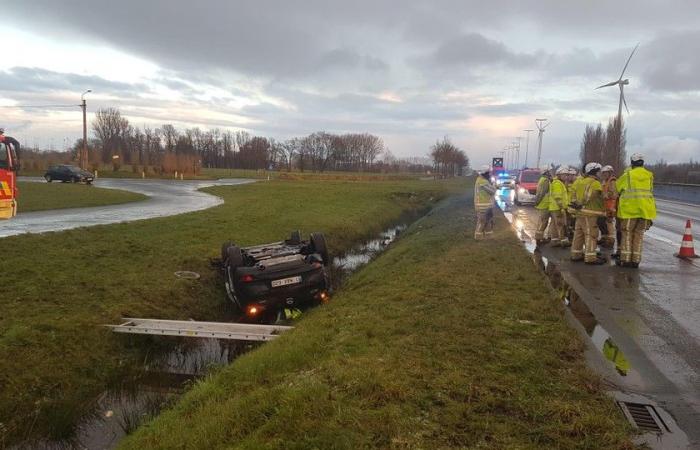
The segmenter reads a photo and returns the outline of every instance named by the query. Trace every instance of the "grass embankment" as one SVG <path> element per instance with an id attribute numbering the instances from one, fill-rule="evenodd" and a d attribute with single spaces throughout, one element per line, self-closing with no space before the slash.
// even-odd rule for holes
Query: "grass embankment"
<path id="1" fill-rule="evenodd" d="M 327 306 L 313 311 L 300 321 L 296 329 L 246 355 L 199 384 L 170 409 L 123 441 L 120 449 L 185 448 L 496 448 L 629 448 L 627 424 L 584 363 L 582 341 L 565 323 L 562 308 L 501 216 L 493 240 L 482 242 L 473 241 L 473 210 L 469 197 L 451 200 L 417 223 L 390 249 L 351 278 L 340 294 Z"/>
<path id="2" fill-rule="evenodd" d="M 76 184 L 24 182 L 19 182 L 18 187 L 20 192 L 18 213 L 47 210 L 71 208 L 101 206 L 126 203 L 143 200 L 148 197 L 144 195 L 117 189 L 105 189 L 92 186 Z"/>
<path id="3" fill-rule="evenodd" d="M 216 320 L 225 300 L 223 285 L 217 273 L 209 267 L 208 258 L 218 256 L 221 243 L 230 238 L 242 245 L 279 240 L 295 229 L 326 232 L 331 252 L 337 253 L 382 230 L 408 210 L 425 207 L 451 189 L 464 189 L 464 181 L 441 183 L 420 181 L 344 183 L 271 181 L 239 186 L 212 187 L 206 190 L 224 198 L 226 204 L 201 212 L 139 222 L 94 227 L 40 235 L 25 235 L 2 239 L 2 293 L 0 303 L 0 434 L 0 447 L 21 438 L 48 435 L 59 438 L 69 435 L 77 419 L 90 411 L 89 405 L 112 379 L 134 364 L 140 349 L 127 348 L 125 337 L 112 334 L 98 325 L 117 322 L 124 316 Z M 173 271 L 192 270 L 201 273 L 201 279 L 195 282 L 175 279 Z"/>

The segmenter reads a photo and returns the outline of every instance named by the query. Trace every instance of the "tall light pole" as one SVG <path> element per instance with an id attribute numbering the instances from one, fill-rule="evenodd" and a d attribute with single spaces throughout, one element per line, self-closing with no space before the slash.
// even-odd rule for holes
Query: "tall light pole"
<path id="1" fill-rule="evenodd" d="M 528 163 L 529 143 L 529 140 L 530 132 L 535 131 L 532 129 L 526 129 L 522 131 L 525 131 L 527 134 L 526 142 L 526 146 L 525 163 L 524 165 L 527 169 Z"/>
<path id="2" fill-rule="evenodd" d="M 81 96 L 81 104 L 83 119 L 83 142 L 82 149 L 80 153 L 79 164 L 82 169 L 86 169 L 87 165 L 88 154 L 87 143 L 87 131 L 86 108 L 86 101 L 84 97 L 86 93 L 90 93 L 93 91 L 91 89 L 87 89 Z"/>
<path id="3" fill-rule="evenodd" d="M 538 138 L 538 146 L 537 163 L 537 167 L 540 168 L 541 156 L 542 144 L 543 136 L 545 129 L 549 124 L 546 119 L 536 119 L 536 125 L 539 131 Z"/>
<path id="4" fill-rule="evenodd" d="M 516 142 L 514 142 L 516 153 L 516 161 L 515 168 L 517 171 L 520 167 L 519 159 L 520 155 L 521 142 L 522 138 L 521 136 L 517 136 L 516 138 Z"/>

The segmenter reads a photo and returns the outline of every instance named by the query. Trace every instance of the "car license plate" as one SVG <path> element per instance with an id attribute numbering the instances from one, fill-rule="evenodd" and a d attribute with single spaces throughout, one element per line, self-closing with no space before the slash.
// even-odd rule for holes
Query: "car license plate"
<path id="1" fill-rule="evenodd" d="M 292 277 L 276 280 L 271 281 L 271 285 L 273 288 L 276 287 L 288 286 L 289 285 L 301 283 L 303 277 L 299 276 L 294 276 L 296 277 Z"/>

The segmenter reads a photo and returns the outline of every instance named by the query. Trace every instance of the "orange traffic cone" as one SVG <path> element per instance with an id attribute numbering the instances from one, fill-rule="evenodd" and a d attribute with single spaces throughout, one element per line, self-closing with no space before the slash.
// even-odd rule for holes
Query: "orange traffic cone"
<path id="1" fill-rule="evenodd" d="M 680 251 L 674 256 L 681 258 L 698 258 L 699 256 L 695 254 L 694 247 L 693 239 L 691 229 L 691 221 L 687 220 L 685 231 L 681 244 Z"/>

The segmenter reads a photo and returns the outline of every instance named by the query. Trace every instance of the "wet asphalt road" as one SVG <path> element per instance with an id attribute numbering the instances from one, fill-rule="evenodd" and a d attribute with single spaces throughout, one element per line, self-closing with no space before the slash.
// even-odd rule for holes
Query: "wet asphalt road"
<path id="1" fill-rule="evenodd" d="M 123 222 L 167 216 L 211 208 L 224 202 L 221 198 L 199 191 L 200 188 L 218 185 L 234 185 L 248 183 L 254 180 L 230 179 L 199 181 L 118 179 L 99 179 L 94 182 L 97 187 L 120 189 L 140 193 L 150 197 L 143 201 L 111 206 L 66 209 L 23 213 L 8 221 L 0 221 L 0 237 L 29 233 L 38 233 L 63 230 L 81 227 Z M 45 182 L 42 178 L 21 177 L 19 181 L 28 181 Z"/>
<path id="2" fill-rule="evenodd" d="M 607 349 L 610 356 L 611 343 L 629 365 L 629 370 L 619 371 L 610 357 L 599 359 L 603 362 L 601 367 L 606 379 L 621 390 L 644 395 L 668 410 L 688 437 L 692 448 L 700 448 L 700 334 L 700 260 L 688 261 L 673 257 L 679 250 L 686 220 L 690 218 L 696 238 L 700 237 L 700 206 L 657 200 L 658 216 L 653 226 L 645 235 L 643 259 L 638 270 L 617 267 L 611 263 L 605 266 L 590 266 L 570 262 L 568 250 L 544 247 L 541 253 L 547 264 L 562 275 L 581 297 L 586 314 L 575 314 L 591 338 L 590 345 L 600 358 Z M 530 206 L 518 207 L 510 203 L 508 191 L 502 191 L 500 205 L 528 247 L 534 249 L 534 237 L 537 221 L 536 210 Z M 696 252 L 700 252 L 700 242 L 696 242 Z"/>

